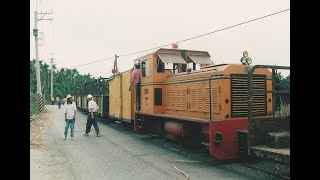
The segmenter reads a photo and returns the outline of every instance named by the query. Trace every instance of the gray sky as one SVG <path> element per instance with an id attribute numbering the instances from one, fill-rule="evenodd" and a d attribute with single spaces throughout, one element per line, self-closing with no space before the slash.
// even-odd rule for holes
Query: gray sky
<path id="1" fill-rule="evenodd" d="M 89 73 L 96 77 L 109 77 L 113 68 L 114 54 L 125 54 L 155 47 L 192 37 L 273 13 L 279 11 L 290 8 L 290 0 L 169 0 L 84 0 L 31 0 L 30 7 L 30 33 L 34 27 L 34 12 L 38 3 L 38 11 L 53 11 L 53 21 L 39 21 L 38 26 L 39 32 L 43 32 L 44 40 L 38 41 L 44 45 L 39 46 L 40 59 L 48 63 L 53 52 L 57 68 L 63 67 L 68 68 L 98 60 L 110 57 L 112 59 L 83 66 L 77 68 L 81 74 Z M 185 42 L 179 43 L 179 49 L 201 50 L 209 52 L 214 63 L 240 63 L 240 59 L 244 50 L 248 51 L 254 64 L 283 65 L 290 66 L 290 10 L 286 12 L 257 21 Z M 133 67 L 133 60 L 149 52 L 145 52 L 131 56 L 119 57 L 118 66 L 120 73 Z M 30 34 L 30 58 L 35 58 L 34 37 Z"/>

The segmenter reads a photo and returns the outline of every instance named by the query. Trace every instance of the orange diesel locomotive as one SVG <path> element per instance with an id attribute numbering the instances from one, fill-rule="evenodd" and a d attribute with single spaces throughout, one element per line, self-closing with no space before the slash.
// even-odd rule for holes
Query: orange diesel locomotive
<path id="1" fill-rule="evenodd" d="M 116 73 L 107 79 L 107 85 L 105 89 L 108 91 L 107 95 L 99 93 L 95 94 L 92 89 L 77 93 L 78 98 L 85 98 L 85 94 L 91 93 L 97 101 L 102 103 L 103 117 L 127 123 L 134 124 L 134 132 L 142 132 L 147 131 L 157 133 L 169 139 L 193 146 L 205 146 L 209 151 L 211 155 L 220 160 L 233 159 L 239 157 L 240 148 L 246 150 L 247 142 L 240 143 L 240 134 L 248 129 L 248 70 L 253 66 L 241 64 L 223 64 L 215 65 L 212 61 L 208 52 L 204 51 L 185 50 L 175 49 L 157 49 L 159 50 L 136 59 L 134 62 L 140 64 L 141 73 L 140 82 L 140 95 L 141 109 L 137 111 L 137 106 L 136 87 L 128 92 L 130 76 L 132 69 L 121 73 Z M 272 93 L 252 94 L 252 116 L 256 117 L 260 116 L 267 117 L 272 115 Z M 252 79 L 252 90 L 265 91 L 272 91 L 272 73 L 267 69 L 255 69 Z M 103 97 L 100 102 L 99 96 Z"/>
<path id="2" fill-rule="evenodd" d="M 192 145 L 206 145 L 211 155 L 220 160 L 232 159 L 239 157 L 238 148 L 238 131 L 248 128 L 248 85 L 247 75 L 250 65 L 226 64 L 214 65 L 208 52 L 201 51 L 170 49 L 160 49 L 155 52 L 134 60 L 140 64 L 141 70 L 141 111 L 136 111 L 136 102 L 135 95 L 133 95 L 133 104 L 134 130 L 139 132 L 143 130 L 157 132 L 170 139 Z M 253 116 L 268 116 L 272 110 L 271 94 L 255 94 L 253 97 Z M 271 73 L 268 69 L 257 69 L 253 75 L 253 90 L 272 90 Z"/>

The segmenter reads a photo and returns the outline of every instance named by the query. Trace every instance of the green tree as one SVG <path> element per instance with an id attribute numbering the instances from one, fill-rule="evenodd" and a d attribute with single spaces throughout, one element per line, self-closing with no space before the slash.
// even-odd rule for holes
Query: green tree
<path id="1" fill-rule="evenodd" d="M 285 79 L 281 73 L 282 72 L 278 72 L 275 77 L 275 83 L 276 87 L 274 88 L 277 90 L 290 90 L 290 75 L 288 75 Z M 281 100 L 283 104 L 290 104 L 290 94 L 276 94 L 275 100 L 276 110 L 277 110 L 280 108 Z"/>
<path id="2" fill-rule="evenodd" d="M 73 94 L 75 90 L 75 88 L 79 86 L 80 85 L 92 80 L 93 79 L 90 74 L 81 75 L 76 69 L 61 68 L 60 71 L 54 64 L 53 66 L 53 96 L 56 97 L 63 98 L 68 94 Z M 46 64 L 41 61 L 39 61 L 40 66 L 41 82 L 41 87 L 42 93 L 46 102 L 44 103 L 50 104 L 51 99 L 50 94 L 51 96 L 51 72 L 50 65 Z M 36 68 L 35 67 L 36 62 L 34 59 L 30 61 L 30 94 L 36 94 L 37 90 L 36 72 Z"/>

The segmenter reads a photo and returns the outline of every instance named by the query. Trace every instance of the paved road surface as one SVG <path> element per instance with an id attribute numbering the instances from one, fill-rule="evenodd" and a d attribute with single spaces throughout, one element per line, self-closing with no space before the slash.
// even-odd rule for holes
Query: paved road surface
<path id="1" fill-rule="evenodd" d="M 59 109 L 55 106 L 46 106 L 50 111 L 47 129 L 45 133 L 45 152 L 43 153 L 31 149 L 31 179 L 63 179 L 92 180 L 97 179 L 120 180 L 124 179 L 137 180 L 151 180 L 155 179 L 159 180 L 186 179 L 184 175 L 171 166 L 173 166 L 181 170 L 189 176 L 191 180 L 214 179 L 275 179 L 277 178 L 261 171 L 248 168 L 236 162 L 219 162 L 210 157 L 208 153 L 184 148 L 177 144 L 156 138 L 154 136 L 137 134 L 126 128 L 118 124 L 114 124 L 99 122 L 101 137 L 96 137 L 92 126 L 90 136 L 84 136 L 86 118 L 85 113 L 78 111 L 75 126 L 75 135 L 73 140 L 68 136 L 67 140 L 63 140 L 64 134 L 64 121 L 63 106 Z"/>

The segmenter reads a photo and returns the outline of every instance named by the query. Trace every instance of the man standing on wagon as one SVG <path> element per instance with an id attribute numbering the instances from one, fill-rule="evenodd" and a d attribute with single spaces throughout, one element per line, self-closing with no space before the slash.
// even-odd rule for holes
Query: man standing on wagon
<path id="1" fill-rule="evenodd" d="M 134 83 L 136 87 L 136 93 L 137 109 L 139 112 L 140 108 L 140 63 L 138 62 L 139 63 L 135 63 L 135 69 L 132 73 L 130 79 L 130 85 L 129 90 L 130 92 L 133 84 Z"/>

